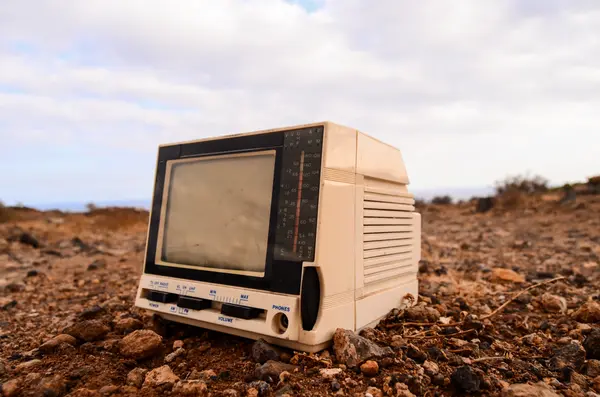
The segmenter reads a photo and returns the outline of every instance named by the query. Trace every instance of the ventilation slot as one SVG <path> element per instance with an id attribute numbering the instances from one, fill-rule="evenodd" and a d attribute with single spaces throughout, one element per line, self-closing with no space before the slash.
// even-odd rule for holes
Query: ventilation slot
<path id="1" fill-rule="evenodd" d="M 414 209 L 414 199 L 401 193 L 384 192 L 374 192 L 367 189 L 364 196 L 363 215 L 363 233 L 364 283 L 365 287 L 373 287 L 377 290 L 385 287 L 387 281 L 403 277 L 412 271 L 414 244 L 414 232 L 415 228 L 413 215 Z"/>

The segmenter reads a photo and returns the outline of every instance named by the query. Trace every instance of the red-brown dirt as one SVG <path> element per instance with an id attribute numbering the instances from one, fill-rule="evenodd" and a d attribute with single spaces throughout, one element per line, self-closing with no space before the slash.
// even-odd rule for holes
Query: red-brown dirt
<path id="1" fill-rule="evenodd" d="M 257 378 L 253 341 L 177 324 L 162 323 L 132 306 L 145 248 L 147 212 L 130 209 L 103 209 L 81 214 L 12 209 L 0 225 L 0 380 L 4 396 L 154 396 L 203 395 L 224 396 L 269 395 L 426 396 L 474 395 L 543 395 L 590 396 L 600 392 L 600 196 L 587 195 L 562 205 L 554 195 L 515 198 L 483 214 L 476 214 L 474 202 L 451 205 L 429 205 L 419 208 L 423 215 L 422 258 L 419 275 L 420 291 L 418 306 L 406 311 L 395 310 L 374 329 L 364 331 L 361 335 L 383 347 L 390 346 L 394 354 L 351 369 L 340 363 L 333 348 L 309 357 L 289 351 L 277 358 L 292 367 L 262 368 L 279 374 Z M 159 339 L 147 338 L 149 356 L 137 360 L 122 354 L 126 335 L 139 328 L 155 331 Z M 493 312 L 524 288 L 558 277 L 565 277 L 526 292 L 497 312 Z M 68 333 L 78 338 L 64 336 L 46 345 L 55 336 Z"/>

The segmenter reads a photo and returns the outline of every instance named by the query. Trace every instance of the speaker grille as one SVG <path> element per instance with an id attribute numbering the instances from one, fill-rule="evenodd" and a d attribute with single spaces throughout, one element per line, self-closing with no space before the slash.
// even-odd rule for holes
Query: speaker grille
<path id="1" fill-rule="evenodd" d="M 411 272 L 411 267 L 414 262 L 414 242 L 415 222 L 413 214 L 414 210 L 414 200 L 410 195 L 382 189 L 373 189 L 366 187 L 364 196 L 363 209 L 363 232 L 364 284 L 365 288 L 374 287 L 378 284 L 396 278 L 400 278 Z"/>

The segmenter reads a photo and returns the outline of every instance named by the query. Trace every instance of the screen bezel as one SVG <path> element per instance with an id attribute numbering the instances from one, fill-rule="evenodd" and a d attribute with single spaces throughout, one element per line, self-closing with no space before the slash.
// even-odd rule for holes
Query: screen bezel
<path id="1" fill-rule="evenodd" d="M 157 247 L 155 255 L 155 263 L 162 266 L 178 267 L 190 269 L 227 273 L 258 277 L 264 277 L 266 270 L 266 266 L 263 271 L 248 271 L 222 268 L 201 266 L 171 262 L 163 260 L 164 236 L 167 219 L 167 213 L 169 206 L 169 196 L 171 189 L 171 180 L 173 168 L 175 165 L 199 161 L 207 161 L 217 159 L 231 159 L 247 157 L 268 156 L 273 157 L 273 173 L 273 185 L 275 180 L 276 159 L 277 151 L 270 148 L 270 150 L 263 150 L 228 154 L 210 155 L 188 158 L 179 159 L 167 161 L 163 199 L 161 210 L 161 215 L 157 238 Z M 267 261 L 269 246 L 268 242 L 269 232 L 267 229 L 267 246 L 265 250 L 265 255 L 263 259 L 266 265 Z M 274 202 L 270 201 L 270 215 L 272 214 Z M 274 194 L 270 194 L 269 200 L 272 200 Z M 270 218 L 269 220 L 268 230 L 271 226 Z"/>
<path id="2" fill-rule="evenodd" d="M 150 218 L 144 273 L 168 277 L 176 279 L 190 280 L 288 294 L 299 295 L 303 265 L 302 261 L 274 260 L 275 242 L 283 156 L 284 133 L 296 129 L 290 129 L 259 134 L 238 136 L 159 147 L 156 169 L 155 185 Z M 204 156 L 209 156 L 257 152 L 267 150 L 274 150 L 276 154 L 268 238 L 267 256 L 265 266 L 265 273 L 262 277 L 231 273 L 178 267 L 163 266 L 155 261 L 156 256 L 159 226 L 162 218 L 161 213 L 167 173 L 167 164 L 170 160 L 174 160 Z"/>

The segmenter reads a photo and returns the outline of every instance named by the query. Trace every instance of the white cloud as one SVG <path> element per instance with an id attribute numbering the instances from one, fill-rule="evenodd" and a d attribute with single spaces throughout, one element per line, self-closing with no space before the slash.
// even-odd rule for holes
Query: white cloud
<path id="1" fill-rule="evenodd" d="M 403 149 L 414 188 L 485 185 L 508 174 L 529 171 L 545 175 L 557 184 L 600 172 L 598 116 L 600 80 L 600 4 L 590 1 L 545 0 L 455 1 L 399 1 L 327 0 L 315 13 L 279 0 L 176 1 L 156 0 L 135 1 L 91 0 L 83 2 L 21 0 L 0 7 L 0 138 L 7 149 L 37 142 L 45 148 L 72 146 L 109 154 L 114 149 L 136 152 L 153 161 L 157 143 L 327 119 L 364 130 Z M 145 171 L 137 167 L 123 177 L 151 179 L 152 168 Z M 124 194 L 135 196 L 137 191 L 125 190 Z"/>

